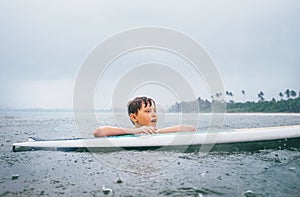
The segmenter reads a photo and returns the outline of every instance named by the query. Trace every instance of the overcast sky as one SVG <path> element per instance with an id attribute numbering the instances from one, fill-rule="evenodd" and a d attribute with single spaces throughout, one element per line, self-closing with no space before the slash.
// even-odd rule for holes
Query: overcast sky
<path id="1" fill-rule="evenodd" d="M 245 100 L 258 100 L 257 95 L 259 91 L 264 91 L 266 99 L 279 98 L 278 93 L 288 88 L 300 92 L 300 37 L 300 1 L 278 0 L 218 1 L 145 1 L 136 0 L 128 1 L 53 1 L 21 1 L 1 0 L 0 5 L 0 68 L 0 108 L 72 108 L 74 83 L 81 64 L 90 52 L 102 41 L 117 33 L 133 28 L 151 26 L 166 27 L 186 34 L 204 47 L 217 65 L 226 90 L 233 92 L 235 100 L 242 100 L 241 91 L 246 90 Z M 115 84 L 108 82 L 120 79 L 123 74 L 116 65 L 108 70 L 100 83 L 104 87 L 95 96 L 102 102 L 94 104 L 98 108 L 111 108 L 111 90 Z M 136 65 L 142 63 L 139 58 L 150 61 L 152 57 L 156 62 L 168 57 L 165 53 L 157 54 L 157 51 L 145 51 L 142 55 L 138 53 L 120 59 L 119 64 Z M 161 92 L 149 96 L 158 96 L 162 105 L 171 105 L 176 99 L 168 91 L 164 92 L 158 87 L 152 91 Z M 193 87 L 198 97 L 208 97 L 207 90 L 203 90 L 201 85 Z M 150 87 L 140 88 L 130 96 L 142 94 Z M 178 62 L 175 56 L 167 63 Z"/>

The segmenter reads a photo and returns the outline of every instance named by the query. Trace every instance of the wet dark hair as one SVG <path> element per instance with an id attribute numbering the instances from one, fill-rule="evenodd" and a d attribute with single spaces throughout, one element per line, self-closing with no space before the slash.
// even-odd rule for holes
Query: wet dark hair
<path id="1" fill-rule="evenodd" d="M 155 101 L 153 99 L 146 97 L 137 97 L 133 99 L 134 100 L 129 101 L 127 107 L 128 105 L 128 115 L 130 115 L 132 113 L 137 114 L 140 109 L 141 109 L 143 103 L 144 105 L 145 103 L 145 107 L 147 107 L 149 103 L 150 108 L 151 107 L 153 103 L 155 107 Z"/>

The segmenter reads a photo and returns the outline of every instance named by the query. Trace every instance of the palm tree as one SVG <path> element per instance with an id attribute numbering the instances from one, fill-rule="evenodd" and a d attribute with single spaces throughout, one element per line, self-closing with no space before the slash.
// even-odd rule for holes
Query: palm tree
<path id="1" fill-rule="evenodd" d="M 245 101 L 245 92 L 246 91 L 242 90 L 243 100 L 244 103 Z"/>
<path id="2" fill-rule="evenodd" d="M 233 93 L 231 91 L 229 94 L 231 98 L 231 101 L 229 101 L 233 103 L 234 102 L 233 97 Z"/>
<path id="3" fill-rule="evenodd" d="M 281 91 L 279 94 L 279 95 L 282 101 L 284 95 Z"/>
<path id="4" fill-rule="evenodd" d="M 285 92 L 286 95 L 289 100 L 290 97 L 290 90 L 288 88 Z"/>
<path id="5" fill-rule="evenodd" d="M 296 97 L 297 95 L 295 91 L 293 89 L 290 93 L 291 97 Z"/>
<path id="6" fill-rule="evenodd" d="M 230 97 L 228 96 L 230 96 L 230 92 L 228 91 L 225 92 L 226 96 Z M 230 99 L 229 98 L 229 100 L 230 100 Z"/>
<path id="7" fill-rule="evenodd" d="M 230 95 L 229 91 L 227 91 L 225 92 L 226 96 L 229 96 Z M 300 92 L 299 93 L 300 95 Z"/>
<path id="8" fill-rule="evenodd" d="M 276 102 L 276 99 L 274 98 L 273 97 L 271 101 L 273 102 Z"/>
<path id="9" fill-rule="evenodd" d="M 234 102 L 233 99 L 233 93 L 229 91 L 224 92 L 226 93 L 226 96 L 231 97 L 231 101 L 230 99 L 229 102 Z"/>
<path id="10" fill-rule="evenodd" d="M 258 96 L 260 100 L 260 101 L 264 101 L 265 100 L 263 96 L 264 96 L 264 94 L 261 90 L 258 95 Z"/>

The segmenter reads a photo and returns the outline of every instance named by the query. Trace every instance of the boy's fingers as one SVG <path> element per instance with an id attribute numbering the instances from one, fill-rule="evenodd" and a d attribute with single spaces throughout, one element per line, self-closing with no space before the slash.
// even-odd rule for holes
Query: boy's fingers
<path id="1" fill-rule="evenodd" d="M 149 129 L 149 130 L 151 134 L 155 134 L 156 133 L 156 129 L 155 128 L 150 126 Z"/>
<path id="2" fill-rule="evenodd" d="M 145 132 L 147 134 L 155 134 L 156 133 L 156 129 L 154 127 L 148 126 L 150 127 L 145 127 L 144 133 Z"/>
<path id="3" fill-rule="evenodd" d="M 149 126 L 144 126 L 141 130 L 136 133 L 145 134 L 156 134 L 157 133 L 157 129 L 155 127 Z"/>

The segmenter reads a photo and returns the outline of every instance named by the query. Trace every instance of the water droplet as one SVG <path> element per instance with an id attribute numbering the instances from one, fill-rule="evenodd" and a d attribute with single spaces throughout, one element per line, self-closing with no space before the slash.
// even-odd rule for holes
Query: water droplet
<path id="1" fill-rule="evenodd" d="M 295 167 L 291 167 L 289 170 L 294 172 L 295 170 L 296 172 L 296 168 Z"/>
<path id="2" fill-rule="evenodd" d="M 124 182 L 119 178 L 116 182 L 116 183 L 120 184 Z"/>
<path id="3" fill-rule="evenodd" d="M 19 174 L 16 174 L 12 175 L 12 180 L 15 180 L 19 178 Z"/>
<path id="4" fill-rule="evenodd" d="M 244 192 L 244 196 L 247 197 L 255 197 L 255 193 L 253 191 L 249 190 L 248 190 Z"/>
<path id="5" fill-rule="evenodd" d="M 102 188 L 102 192 L 106 195 L 113 191 L 112 189 L 105 187 L 105 185 L 103 185 Z"/>

